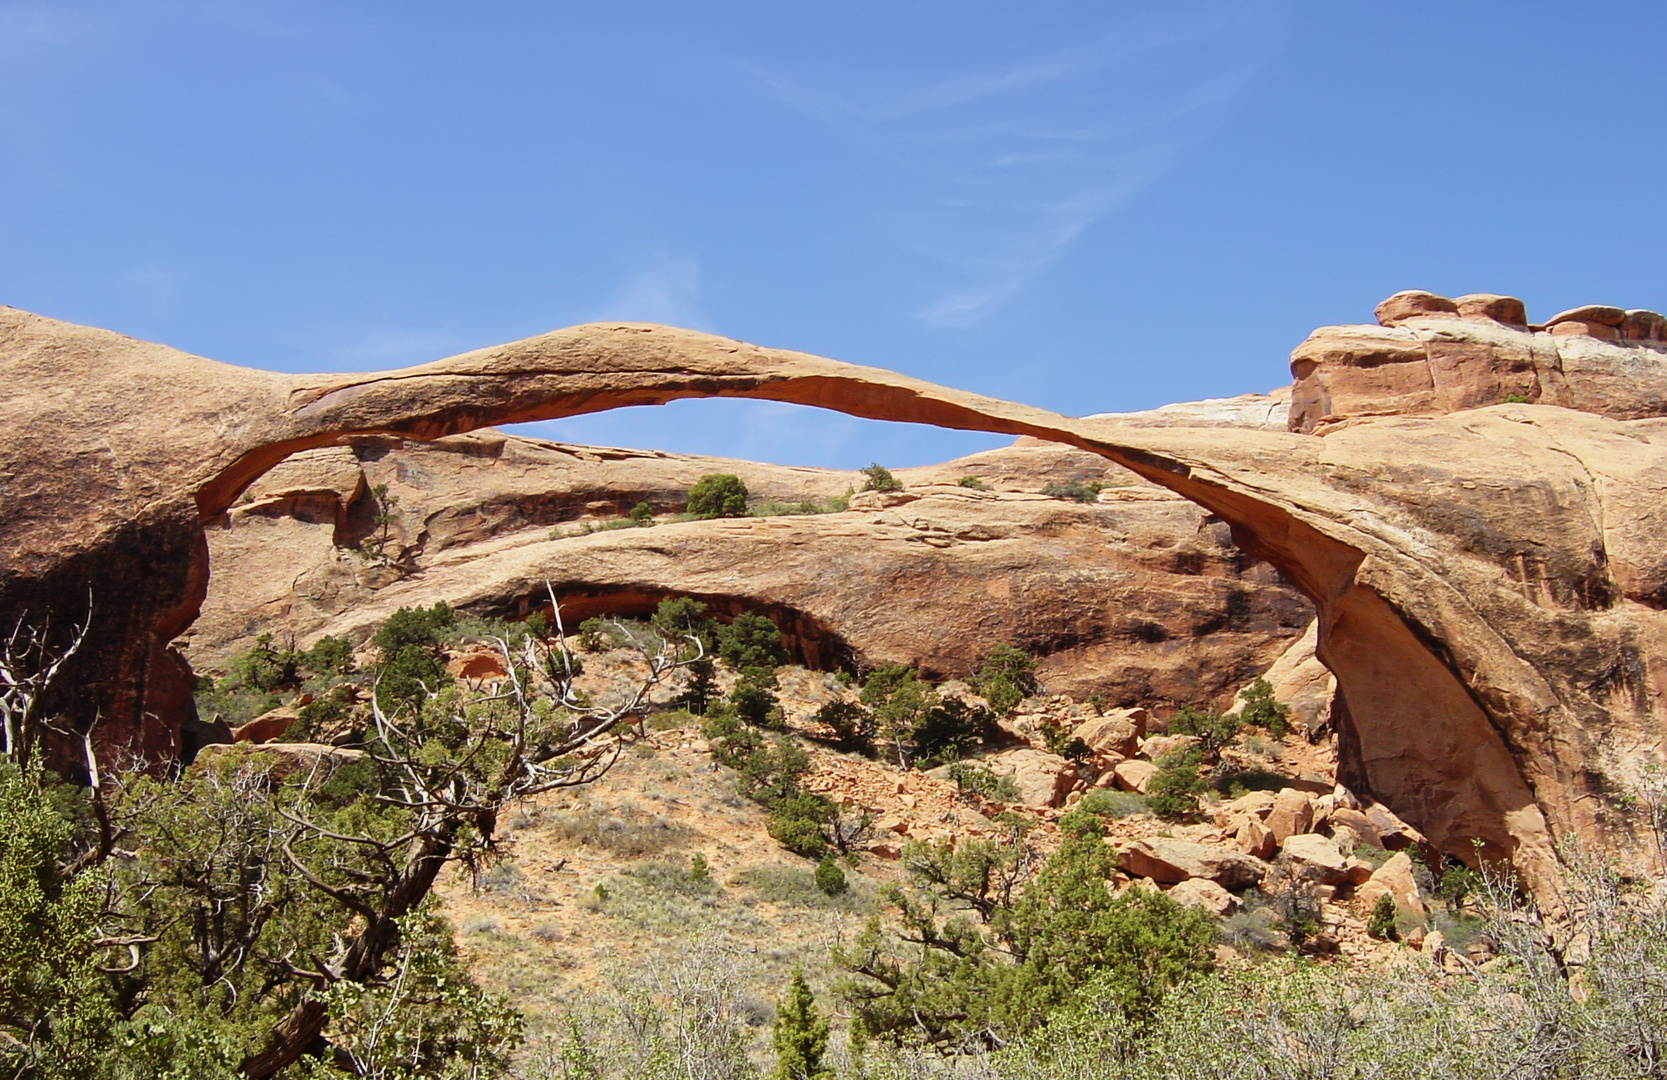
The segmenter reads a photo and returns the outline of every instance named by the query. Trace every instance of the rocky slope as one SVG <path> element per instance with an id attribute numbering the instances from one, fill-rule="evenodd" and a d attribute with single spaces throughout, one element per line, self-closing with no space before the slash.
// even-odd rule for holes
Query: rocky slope
<path id="1" fill-rule="evenodd" d="M 683 511 L 687 489 L 707 472 L 740 473 L 755 498 L 787 504 L 844 497 L 859 474 L 626 450 L 558 445 L 485 431 L 423 443 L 374 438 L 298 454 L 266 474 L 207 533 L 213 574 L 202 614 L 180 644 L 196 669 L 216 672 L 258 632 L 307 644 L 325 632 L 360 640 L 393 610 L 443 600 L 468 613 L 515 616 L 548 606 L 546 581 L 554 587 L 570 625 L 594 614 L 641 615 L 667 595 L 696 595 L 718 612 L 765 611 L 782 627 L 794 658 L 821 669 L 906 662 L 937 676 L 966 676 L 995 645 L 1017 642 L 1045 657 L 1043 675 L 1050 687 L 1083 698 L 1097 692 L 1113 705 L 1225 705 L 1234 690 L 1273 662 L 1313 617 L 1302 595 L 1233 547 L 1227 527 L 1198 507 L 1092 454 L 1036 440 L 929 468 L 899 471 L 904 493 L 857 493 L 844 513 L 680 522 L 583 534 L 582 523 L 612 521 L 642 501 L 663 515 Z M 358 544 L 380 538 L 373 491 L 381 485 L 395 502 L 387 532 L 392 565 L 360 555 Z M 1114 484 L 1090 505 L 1041 495 L 1042 486 L 1066 482 Z M 990 490 L 958 486 L 971 475 Z"/>
<path id="2" fill-rule="evenodd" d="M 0 308 L 0 369 L 13 393 L 0 402 L 0 475 L 10 496 L 0 527 L 0 617 L 84 610 L 91 591 L 96 629 L 48 707 L 84 725 L 103 715 L 102 737 L 159 758 L 173 752 L 190 711 L 187 670 L 166 646 L 195 620 L 207 587 L 206 531 L 258 476 L 291 454 L 370 432 L 428 439 L 481 426 L 696 396 L 747 396 L 823 406 L 864 416 L 1035 436 L 1099 454 L 1224 518 L 1241 550 L 1278 568 L 1317 608 L 1316 654 L 1338 679 L 1332 715 L 1342 734 L 1340 773 L 1350 789 L 1377 796 L 1453 855 L 1510 857 L 1537 886 L 1555 887 L 1554 836 L 1574 832 L 1591 845 L 1653 862 L 1627 809 L 1628 770 L 1659 757 L 1664 724 L 1667 562 L 1660 554 L 1667 437 L 1655 383 L 1665 356 L 1648 315 L 1591 308 L 1542 334 L 1506 325 L 1508 305 L 1492 300 L 1473 310 L 1421 300 L 1418 315 L 1383 314 L 1422 343 L 1432 384 L 1448 339 L 1465 346 L 1454 377 L 1478 391 L 1393 404 L 1419 415 L 1351 416 L 1321 370 L 1417 374 L 1419 360 L 1358 362 L 1296 356 L 1292 422 L 1320 434 L 1132 425 L 1060 416 L 838 362 L 666 328 L 614 324 L 574 328 L 402 371 L 346 376 L 286 376 L 231 367 L 109 334 Z M 1584 388 L 1559 405 L 1527 403 L 1481 376 L 1522 361 L 1500 353 L 1524 344 L 1544 389 L 1557 382 L 1533 350 L 1552 338 L 1563 383 Z"/>

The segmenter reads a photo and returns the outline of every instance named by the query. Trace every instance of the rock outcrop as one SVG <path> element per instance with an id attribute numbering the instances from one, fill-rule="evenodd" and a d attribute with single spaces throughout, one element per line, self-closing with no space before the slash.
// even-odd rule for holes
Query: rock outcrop
<path id="1" fill-rule="evenodd" d="M 1303 432 L 1353 418 L 1390 415 L 1434 415 L 1515 401 L 1559 406 L 1621 419 L 1667 416 L 1667 319 L 1657 313 L 1591 305 L 1559 313 L 1542 326 L 1529 326 L 1521 300 L 1483 293 L 1451 299 L 1411 290 L 1391 297 L 1377 307 L 1378 326 L 1340 326 L 1318 329 L 1290 355 L 1295 380 L 1288 417 L 1289 430 Z"/>
<path id="2" fill-rule="evenodd" d="M 95 630 L 45 707 L 85 726 L 102 714 L 101 737 L 161 758 L 176 753 L 189 708 L 189 672 L 167 645 L 194 621 L 210 571 L 204 524 L 216 521 L 259 476 L 290 455 L 368 433 L 426 440 L 482 426 L 702 396 L 743 396 L 822 406 L 861 416 L 1032 436 L 1099 454 L 1225 519 L 1242 550 L 1279 568 L 1317 607 L 1316 655 L 1336 675 L 1341 782 L 1386 803 L 1439 849 L 1462 858 L 1510 858 L 1538 886 L 1555 882 L 1553 836 L 1573 831 L 1590 845 L 1651 859 L 1621 801 L 1630 768 L 1659 756 L 1666 716 L 1667 584 L 1662 493 L 1667 484 L 1667 421 L 1653 418 L 1664 354 L 1636 329 L 1657 323 L 1624 314 L 1614 342 L 1589 333 L 1536 334 L 1449 313 L 1405 317 L 1392 344 L 1432 357 L 1453 343 L 1456 370 L 1523 374 L 1524 350 L 1542 403 L 1472 407 L 1468 393 L 1444 398 L 1439 415 L 1403 415 L 1326 424 L 1324 437 L 1256 430 L 1144 427 L 1059 416 L 874 370 L 680 330 L 620 323 L 573 328 L 400 371 L 346 376 L 288 376 L 233 367 L 114 335 L 0 308 L 0 368 L 10 392 L 0 403 L 0 471 L 9 498 L 0 527 L 0 620 L 84 611 L 91 592 Z M 1338 415 L 1315 356 L 1294 393 L 1293 418 Z M 1543 339 L 1556 342 L 1560 381 L 1537 362 Z M 1477 329 L 1448 342 L 1419 320 Z M 1396 388 L 1394 408 L 1421 412 L 1416 392 Z M 1568 323 L 1607 327 L 1608 313 L 1586 313 Z"/>

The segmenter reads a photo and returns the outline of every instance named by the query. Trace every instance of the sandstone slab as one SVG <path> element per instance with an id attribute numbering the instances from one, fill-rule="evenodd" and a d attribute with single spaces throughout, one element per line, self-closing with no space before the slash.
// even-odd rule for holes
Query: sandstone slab
<path id="1" fill-rule="evenodd" d="M 1187 841 L 1157 838 L 1132 842 L 1119 851 L 1119 864 L 1125 872 L 1161 883 L 1179 883 L 1192 878 L 1203 878 L 1229 889 L 1242 889 L 1259 883 L 1267 874 L 1269 868 L 1265 862 L 1237 851 Z"/>

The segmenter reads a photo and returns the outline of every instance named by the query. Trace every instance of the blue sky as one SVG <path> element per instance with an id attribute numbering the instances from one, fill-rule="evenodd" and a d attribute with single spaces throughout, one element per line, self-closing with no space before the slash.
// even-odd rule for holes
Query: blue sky
<path id="1" fill-rule="evenodd" d="M 405 365 L 586 320 L 657 320 L 882 367 L 1075 415 L 1268 389 L 1287 381 L 1286 355 L 1314 325 L 1368 320 L 1375 301 L 1401 288 L 1515 293 L 1537 319 L 1582 302 L 1667 309 L 1667 61 L 1667 6 L 1657 2 L 1357 3 L 1293 0 L 759 3 L 521 3 L 0 1 L 0 303 L 152 339 L 230 362 L 299 372 Z M 535 426 L 549 437 L 841 467 L 924 464 L 1004 441 L 755 403 L 691 402 Z"/>

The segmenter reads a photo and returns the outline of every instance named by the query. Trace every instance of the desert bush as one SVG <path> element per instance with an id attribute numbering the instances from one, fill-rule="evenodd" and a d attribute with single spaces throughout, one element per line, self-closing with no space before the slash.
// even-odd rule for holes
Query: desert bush
<path id="1" fill-rule="evenodd" d="M 814 872 L 814 882 L 819 890 L 830 897 L 836 897 L 848 892 L 849 883 L 846 875 L 830 853 L 823 855 Z"/>
<path id="2" fill-rule="evenodd" d="M 985 491 L 990 490 L 989 485 L 979 477 L 968 475 L 960 478 L 957 482 L 958 486 L 974 490 Z"/>
<path id="3" fill-rule="evenodd" d="M 744 483 L 735 474 L 708 474 L 701 477 L 689 490 L 687 498 L 687 512 L 698 519 L 708 519 L 745 516 L 748 492 Z"/>
<path id="4" fill-rule="evenodd" d="M 1051 482 L 1044 486 L 1041 492 L 1045 496 L 1085 503 L 1096 502 L 1105 485 L 1099 481 L 1084 482 L 1080 481 L 1067 481 L 1065 482 Z"/>
<path id="5" fill-rule="evenodd" d="M 1020 793 L 1016 782 L 1010 777 L 998 776 L 986 767 L 967 761 L 957 761 L 948 765 L 948 775 L 960 791 L 973 793 L 994 801 L 1012 803 L 1020 801 Z"/>
<path id="6" fill-rule="evenodd" d="M 1084 795 L 1077 808 L 1086 812 L 1113 819 L 1151 812 L 1147 798 L 1137 793 L 1106 788 L 1093 788 Z"/>
<path id="7" fill-rule="evenodd" d="M 871 755 L 874 750 L 874 738 L 878 725 L 873 713 L 856 703 L 836 698 L 822 705 L 813 716 L 813 720 L 828 727 L 833 733 L 834 744 L 842 751 Z"/>
<path id="8" fill-rule="evenodd" d="M 990 650 L 981 661 L 978 671 L 968 682 L 983 697 L 998 714 L 1008 714 L 1025 698 L 1039 692 L 1040 686 L 1036 673 L 1036 660 L 1028 652 L 1011 645 L 999 645 Z"/>
<path id="9" fill-rule="evenodd" d="M 860 471 L 866 479 L 861 490 L 867 491 L 888 492 L 902 491 L 903 487 L 902 483 L 894 477 L 890 471 L 877 463 L 872 463 Z"/>
<path id="10" fill-rule="evenodd" d="M 1275 700 L 1272 687 L 1265 677 L 1258 676 L 1243 693 L 1244 704 L 1239 714 L 1243 723 L 1265 729 L 1275 738 L 1282 738 L 1286 732 L 1291 711 L 1289 707 Z"/>
<path id="11" fill-rule="evenodd" d="M 1198 809 L 1198 797 L 1207 788 L 1199 773 L 1199 765 L 1202 759 L 1202 749 L 1195 748 L 1175 750 L 1156 761 L 1157 771 L 1148 784 L 1147 804 L 1152 813 L 1164 818 L 1178 818 L 1194 812 Z"/>

